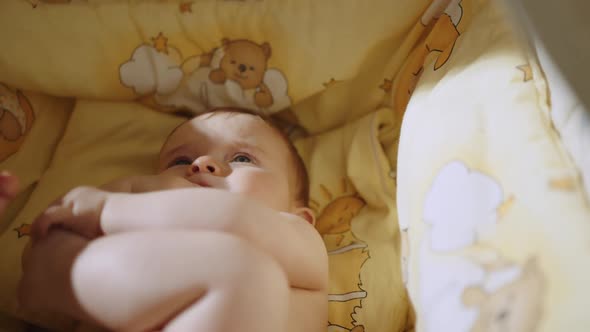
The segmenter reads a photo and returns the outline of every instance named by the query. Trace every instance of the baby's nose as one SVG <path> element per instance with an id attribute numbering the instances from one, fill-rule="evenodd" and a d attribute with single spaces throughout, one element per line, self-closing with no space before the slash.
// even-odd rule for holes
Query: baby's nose
<path id="1" fill-rule="evenodd" d="M 238 66 L 240 72 L 245 72 L 247 68 L 246 65 L 242 64 L 240 64 L 239 67 Z"/>
<path id="2" fill-rule="evenodd" d="M 224 170 L 222 165 L 213 158 L 209 156 L 201 156 L 194 161 L 190 168 L 190 172 L 194 174 L 195 173 L 209 173 L 213 175 L 220 176 L 224 175 Z"/>

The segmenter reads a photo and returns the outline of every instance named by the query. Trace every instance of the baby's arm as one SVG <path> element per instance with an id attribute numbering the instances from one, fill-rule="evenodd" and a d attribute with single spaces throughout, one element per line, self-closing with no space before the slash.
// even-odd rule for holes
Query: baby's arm
<path id="1" fill-rule="evenodd" d="M 91 315 L 110 327 L 141 323 L 144 327 L 165 324 L 167 319 L 172 319 L 173 325 L 180 324 L 178 330 L 184 331 L 183 324 L 191 324 L 195 321 L 182 317 L 200 317 L 204 315 L 185 315 L 207 307 L 211 300 L 200 301 L 199 289 L 192 289 L 195 279 L 218 280 L 207 273 L 215 266 L 223 267 L 228 264 L 215 264 L 218 251 L 214 246 L 189 240 L 181 241 L 182 233 L 192 238 L 192 234 L 208 239 L 228 233 L 270 259 L 267 264 L 275 262 L 280 271 L 285 272 L 287 285 L 312 291 L 317 290 L 325 292 L 327 282 L 327 268 L 325 248 L 315 230 L 305 221 L 295 216 L 274 211 L 234 194 L 216 190 L 196 188 L 144 194 L 114 194 L 92 189 L 70 201 L 73 207 L 77 203 L 105 199 L 101 204 L 102 224 L 106 233 L 114 234 L 91 242 L 104 244 L 99 251 L 92 251 L 102 255 L 112 255 L 103 263 L 114 262 L 113 258 L 119 257 L 121 265 L 117 270 L 122 274 L 108 274 L 111 278 L 103 281 L 105 274 L 96 270 L 98 261 L 93 255 L 79 255 L 75 264 L 68 265 L 40 264 L 40 262 L 59 261 L 51 258 L 53 251 L 35 247 L 38 256 L 36 262 L 30 261 L 33 267 L 54 271 L 52 275 L 60 275 L 59 266 L 66 275 L 72 274 L 72 286 L 68 283 L 59 289 L 55 284 L 40 281 L 37 292 L 28 296 L 37 302 L 36 294 L 47 292 L 47 299 L 57 299 L 63 297 L 49 294 L 69 294 L 71 286 L 76 288 L 77 297 Z M 181 253 L 193 252 L 192 244 L 203 247 L 194 253 L 209 251 L 206 256 L 212 258 L 211 265 L 198 265 L 190 274 L 185 263 L 182 268 L 167 268 L 165 274 L 148 273 L 151 277 L 146 280 L 142 262 L 154 262 L 154 252 L 147 252 L 135 245 L 132 237 L 154 249 L 160 248 L 164 243 L 189 246 L 184 250 L 170 249 L 161 262 L 172 262 L 186 256 Z M 60 310 L 86 320 L 90 319 L 75 301 Z M 285 302 L 278 297 L 269 294 L 265 303 L 271 306 L 267 311 L 281 307 Z M 133 312 L 123 312 L 115 305 L 101 305 L 98 295 L 102 295 L 104 299 L 120 299 L 110 303 L 119 303 L 126 308 L 132 308 Z M 131 250 L 129 258 L 125 260 L 120 247 L 109 244 L 114 241 Z M 236 274 L 241 276 L 265 274 L 266 269 L 254 272 L 245 266 L 245 273 Z M 236 304 L 236 288 L 227 295 L 229 305 Z M 159 231 L 152 232 L 149 240 L 139 240 L 146 233 L 141 231 L 152 228 Z M 133 284 L 143 290 L 135 295 L 126 293 Z M 258 308 L 262 302 L 259 298 L 245 294 L 244 300 L 254 299 Z M 224 285 L 203 285 L 198 287 L 226 289 Z M 235 248 L 228 251 L 238 254 L 245 254 L 246 250 Z M 126 273 L 127 268 L 138 267 L 135 275 Z M 178 235 L 172 237 L 165 235 L 174 227 Z M 98 289 L 99 284 L 105 285 L 104 291 L 88 295 Z M 168 287 L 175 285 L 184 289 L 177 293 Z M 239 258 L 240 262 L 248 261 L 258 255 Z M 164 288 L 153 289 L 144 283 L 148 282 Z M 177 314 L 189 304 L 195 308 Z M 178 283 L 180 277 L 187 282 L 182 287 Z M 173 294 L 193 294 L 189 298 Z M 46 273 L 28 273 L 29 277 Z M 50 232 L 49 238 L 54 237 L 57 232 Z M 239 285 L 229 280 L 227 285 Z M 261 282 L 257 276 L 252 282 Z M 221 275 L 234 275 L 220 271 Z M 23 289 L 34 289 L 27 287 L 25 281 Z M 201 211 L 195 219 L 195 211 Z M 140 304 L 150 305 L 151 309 Z M 193 253 L 188 255 L 192 261 Z"/>
<path id="2" fill-rule="evenodd" d="M 154 229 L 186 229 L 225 232 L 240 237 L 273 256 L 285 271 L 292 287 L 313 290 L 325 290 L 327 282 L 327 254 L 322 240 L 314 228 L 301 218 L 287 213 L 280 213 L 242 196 L 224 191 L 206 188 L 180 189 L 139 194 L 110 193 L 92 188 L 80 187 L 65 195 L 61 205 L 46 211 L 33 225 L 33 230 L 42 238 L 50 225 L 57 223 L 91 238 L 103 232 L 107 234 Z"/>
<path id="3" fill-rule="evenodd" d="M 190 187 L 194 189 L 194 184 L 182 178 L 166 176 L 133 176 L 115 180 L 98 188 L 84 186 L 75 188 L 53 202 L 32 224 L 31 237 L 34 242 L 46 236 L 47 232 L 54 226 L 59 226 L 89 239 L 93 239 L 104 234 L 100 228 L 100 217 L 106 197 L 111 193 L 140 193 Z"/>
<path id="4" fill-rule="evenodd" d="M 109 194 L 106 199 L 101 217 L 101 229 L 106 234 L 110 234 L 135 230 L 180 228 L 226 232 L 237 236 L 251 243 L 264 252 L 271 254 L 285 271 L 292 287 L 313 290 L 324 290 L 327 286 L 327 254 L 322 239 L 314 228 L 304 220 L 294 215 L 278 212 L 242 196 L 219 190 L 204 188 L 197 189 L 181 189 L 169 191 L 130 195 L 126 194 Z"/>

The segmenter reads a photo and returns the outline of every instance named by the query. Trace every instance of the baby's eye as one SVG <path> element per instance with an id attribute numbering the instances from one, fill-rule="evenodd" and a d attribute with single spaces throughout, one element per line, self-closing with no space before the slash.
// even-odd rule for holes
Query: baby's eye
<path id="1" fill-rule="evenodd" d="M 243 154 L 239 154 L 235 156 L 234 156 L 232 160 L 232 162 L 243 163 L 253 163 L 252 159 L 248 156 Z"/>
<path id="2" fill-rule="evenodd" d="M 175 159 L 167 166 L 170 167 L 182 165 L 191 165 L 192 163 L 192 161 L 187 157 L 180 157 Z"/>

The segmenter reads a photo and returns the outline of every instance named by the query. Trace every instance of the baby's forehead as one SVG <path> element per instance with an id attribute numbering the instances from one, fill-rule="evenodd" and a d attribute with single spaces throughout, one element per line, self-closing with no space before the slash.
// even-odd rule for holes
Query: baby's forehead
<path id="1" fill-rule="evenodd" d="M 234 139 L 245 139 L 249 137 L 272 136 L 279 135 L 268 123 L 258 116 L 245 113 L 227 112 L 215 112 L 200 115 L 186 122 L 186 123 L 178 129 L 182 129 L 181 134 L 208 135 L 230 137 Z"/>
<path id="2" fill-rule="evenodd" d="M 285 146 L 280 148 L 289 149 L 282 136 L 277 129 L 273 127 L 263 119 L 255 115 L 245 113 L 227 112 L 215 112 L 200 115 L 185 122 L 176 128 L 168 137 L 162 148 L 162 152 L 175 147 L 181 144 L 192 144 L 213 145 L 227 140 L 236 143 L 247 143 L 259 145 L 276 145 L 277 143 Z"/>

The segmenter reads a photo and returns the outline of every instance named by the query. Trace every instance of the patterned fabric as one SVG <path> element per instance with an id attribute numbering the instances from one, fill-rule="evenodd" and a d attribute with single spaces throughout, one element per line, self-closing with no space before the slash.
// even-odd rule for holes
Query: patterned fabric
<path id="1" fill-rule="evenodd" d="M 461 34 L 445 64 L 437 69 L 437 58 L 427 61 L 407 108 L 401 130 L 397 169 L 398 173 L 397 202 L 402 240 L 404 268 L 410 296 L 415 306 L 418 331 L 527 331 L 584 330 L 589 321 L 583 306 L 589 294 L 586 283 L 590 273 L 579 261 L 587 252 L 586 244 L 590 239 L 590 207 L 582 184 L 580 170 L 566 152 L 566 147 L 553 126 L 547 84 L 535 57 L 505 21 L 505 14 L 488 1 L 472 1 L 474 14 L 468 30 Z"/>
<path id="2" fill-rule="evenodd" d="M 7 41 L 0 54 L 0 168 L 13 171 L 21 178 L 24 190 L 0 222 L 0 328 L 17 326 L 6 315 L 60 330 L 74 330 L 75 324 L 66 318 L 19 312 L 15 294 L 20 271 L 20 254 L 27 242 L 30 221 L 58 195 L 77 185 L 99 185 L 120 176 L 151 172 L 157 151 L 171 129 L 183 120 L 171 113 L 180 110 L 195 114 L 214 107 L 238 106 L 281 118 L 308 166 L 311 182 L 311 206 L 318 214 L 318 225 L 330 257 L 329 332 L 413 331 L 415 310 L 418 331 L 532 331 L 581 330 L 589 323 L 583 310 L 589 273 L 579 262 L 588 242 L 590 210 L 583 183 L 587 160 L 582 153 L 588 128 L 569 121 L 571 105 L 550 105 L 548 85 L 535 57 L 516 36 L 493 1 L 480 0 L 378 0 L 362 6 L 355 0 L 339 1 L 338 5 L 314 1 L 181 1 L 13 0 L 0 2 L 0 40 Z"/>

